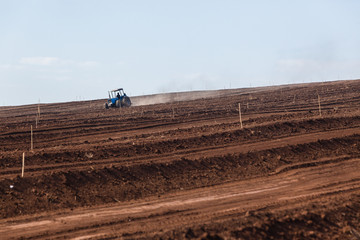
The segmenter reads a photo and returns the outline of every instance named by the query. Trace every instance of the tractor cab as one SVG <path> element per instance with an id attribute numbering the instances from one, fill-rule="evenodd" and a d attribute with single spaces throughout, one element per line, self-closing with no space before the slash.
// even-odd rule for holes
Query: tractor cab
<path id="1" fill-rule="evenodd" d="M 131 105 L 131 101 L 124 91 L 123 88 L 119 88 L 114 90 L 108 91 L 109 97 L 106 103 L 105 104 L 105 108 L 107 109 L 110 107 L 118 107 L 116 108 L 123 107 L 130 107 Z"/>

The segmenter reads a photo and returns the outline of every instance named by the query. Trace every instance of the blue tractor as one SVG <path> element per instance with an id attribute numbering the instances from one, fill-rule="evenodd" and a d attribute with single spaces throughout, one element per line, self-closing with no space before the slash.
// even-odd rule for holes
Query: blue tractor
<path id="1" fill-rule="evenodd" d="M 112 90 L 107 93 L 109 93 L 109 97 L 106 103 L 105 104 L 105 108 L 108 109 L 110 108 L 108 107 L 113 107 L 117 108 L 124 107 L 129 107 L 131 106 L 131 102 L 130 98 L 126 95 L 122 87 L 118 89 Z"/>

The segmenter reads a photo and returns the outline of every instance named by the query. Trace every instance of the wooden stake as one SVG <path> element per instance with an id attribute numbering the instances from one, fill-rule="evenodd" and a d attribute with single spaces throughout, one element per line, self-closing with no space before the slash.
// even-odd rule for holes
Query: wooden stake
<path id="1" fill-rule="evenodd" d="M 320 118 L 322 116 L 321 111 L 321 103 L 319 93 L 318 95 L 318 100 L 319 112 Z"/>
<path id="2" fill-rule="evenodd" d="M 40 120 L 40 105 L 38 105 L 38 117 Z"/>
<path id="3" fill-rule="evenodd" d="M 239 102 L 239 117 L 241 128 L 242 130 L 243 127 L 241 115 L 241 105 Z"/>
<path id="4" fill-rule="evenodd" d="M 25 152 L 23 152 L 22 161 L 22 172 L 21 176 L 23 179 L 24 175 L 24 171 L 25 159 Z"/>
<path id="5" fill-rule="evenodd" d="M 174 107 L 172 107 L 172 119 L 174 119 L 175 112 L 174 111 Z"/>
<path id="6" fill-rule="evenodd" d="M 33 129 L 31 124 L 31 152 L 33 149 Z"/>

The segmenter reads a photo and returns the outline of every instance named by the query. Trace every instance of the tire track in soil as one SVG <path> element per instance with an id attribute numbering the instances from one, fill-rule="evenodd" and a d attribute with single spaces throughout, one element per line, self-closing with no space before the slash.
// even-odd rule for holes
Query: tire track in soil
<path id="1" fill-rule="evenodd" d="M 0 219 L 0 233 L 10 238 L 27 237 L 37 238 L 36 236 L 49 238 L 60 237 L 84 237 L 95 228 L 97 234 L 103 233 L 102 238 L 108 235 L 109 226 L 105 226 L 108 222 L 114 230 L 115 236 L 150 237 L 158 231 L 159 227 L 164 231 L 168 231 L 180 226 L 192 226 L 214 221 L 221 217 L 226 217 L 231 209 L 231 215 L 237 212 L 243 214 L 250 210 L 280 205 L 284 202 L 291 207 L 291 202 L 296 203 L 300 200 L 312 199 L 334 194 L 340 191 L 360 191 L 360 174 L 358 170 L 360 166 L 360 159 L 352 159 L 339 163 L 332 163 L 319 166 L 295 169 L 279 174 L 266 177 L 231 183 L 211 187 L 168 194 L 156 199 L 152 198 L 132 203 L 121 203 L 110 206 L 86 209 L 79 209 L 63 215 L 46 216 L 26 219 L 25 224 L 23 219 L 18 222 L 14 219 L 11 223 Z M 170 219 L 166 220 L 169 211 L 173 215 Z M 336 177 L 332 176 L 335 171 L 337 173 Z M 129 219 L 131 221 L 123 221 Z"/>

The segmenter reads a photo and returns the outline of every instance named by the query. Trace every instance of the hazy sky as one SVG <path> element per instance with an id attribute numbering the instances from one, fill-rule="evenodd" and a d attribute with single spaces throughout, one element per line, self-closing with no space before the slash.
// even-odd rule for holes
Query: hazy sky
<path id="1" fill-rule="evenodd" d="M 163 92 L 249 87 L 280 84 L 360 78 L 360 0 L 354 0 L 161 0 L 0 0 L 0 106 L 36 103 L 67 101 L 107 98 L 107 90 L 123 87 L 130 96 Z"/>

